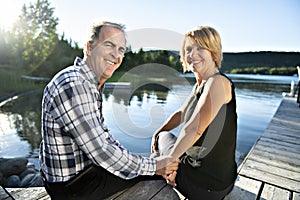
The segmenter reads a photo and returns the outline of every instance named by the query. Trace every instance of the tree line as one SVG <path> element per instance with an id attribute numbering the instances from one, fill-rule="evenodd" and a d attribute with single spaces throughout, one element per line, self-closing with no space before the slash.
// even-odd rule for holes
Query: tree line
<path id="1" fill-rule="evenodd" d="M 222 65 L 222 70 L 228 73 L 253 74 L 258 74 L 281 75 L 292 75 L 297 74 L 296 66 L 300 66 L 300 52 L 278 52 L 263 51 L 259 52 L 254 52 L 232 53 L 224 53 L 223 57 L 224 57 Z"/>

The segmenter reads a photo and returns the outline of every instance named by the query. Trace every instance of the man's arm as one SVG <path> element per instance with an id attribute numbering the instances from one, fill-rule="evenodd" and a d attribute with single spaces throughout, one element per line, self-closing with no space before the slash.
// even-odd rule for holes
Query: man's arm
<path id="1" fill-rule="evenodd" d="M 106 169 L 110 172 L 124 179 L 130 179 L 140 175 L 153 175 L 156 170 L 156 161 L 153 159 L 133 154 L 117 145 L 109 133 L 104 131 L 102 128 L 100 112 L 97 105 L 97 100 L 91 90 L 91 86 L 87 81 L 83 82 L 76 81 L 74 87 L 69 87 L 69 85 L 65 85 L 65 87 L 59 89 L 59 95 L 54 98 L 54 104 L 58 107 L 54 112 L 60 115 L 58 119 L 66 131 L 79 147 L 88 157 L 94 163 Z"/>

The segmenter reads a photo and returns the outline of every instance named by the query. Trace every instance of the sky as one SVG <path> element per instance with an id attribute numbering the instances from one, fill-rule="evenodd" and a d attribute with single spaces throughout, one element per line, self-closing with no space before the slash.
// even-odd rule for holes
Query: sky
<path id="1" fill-rule="evenodd" d="M 213 27 L 220 33 L 224 52 L 270 51 L 275 51 L 300 52 L 300 0 L 150 0 L 115 0 L 111 1 L 107 0 L 49 0 L 51 7 L 55 8 L 54 16 L 59 17 L 58 34 L 64 33 L 66 37 L 78 43 L 80 47 L 84 46 L 91 25 L 95 22 L 105 20 L 125 24 L 130 37 L 133 43 L 139 40 L 148 41 L 148 43 L 139 43 L 134 47 L 139 48 L 139 45 L 151 47 L 164 48 L 169 45 L 172 48 L 180 48 L 182 36 L 189 30 L 199 25 L 208 25 Z M 9 27 L 20 14 L 23 3 L 27 5 L 31 2 L 35 2 L 37 0 L 0 0 L 0 27 Z"/>

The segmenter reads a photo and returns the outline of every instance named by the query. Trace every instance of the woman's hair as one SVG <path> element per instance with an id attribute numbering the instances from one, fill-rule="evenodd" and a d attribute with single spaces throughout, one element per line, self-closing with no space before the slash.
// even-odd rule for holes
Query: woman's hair
<path id="1" fill-rule="evenodd" d="M 187 40 L 191 39 L 195 41 L 203 48 L 211 52 L 212 58 L 215 62 L 217 67 L 219 68 L 221 67 L 221 63 L 223 58 L 222 51 L 221 39 L 219 34 L 214 28 L 207 26 L 199 26 L 194 29 L 193 29 L 186 33 L 182 44 L 181 55 L 181 61 L 183 65 L 183 72 L 188 71 L 188 65 L 189 65 L 185 59 L 185 44 Z"/>
<path id="2" fill-rule="evenodd" d="M 115 23 L 107 21 L 101 21 L 100 23 L 94 24 L 91 28 L 88 39 L 88 41 L 92 48 L 95 45 L 99 38 L 99 34 L 102 28 L 102 27 L 106 26 L 110 26 L 115 27 L 121 30 L 124 34 L 126 37 L 125 27 L 126 29 L 125 25 L 117 23 Z M 87 50 L 85 45 L 84 50 L 84 54 L 86 54 Z"/>

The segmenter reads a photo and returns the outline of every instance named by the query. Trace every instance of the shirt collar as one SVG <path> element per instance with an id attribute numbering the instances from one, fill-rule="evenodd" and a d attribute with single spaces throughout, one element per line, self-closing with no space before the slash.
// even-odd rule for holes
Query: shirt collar
<path id="1" fill-rule="evenodd" d="M 75 66 L 80 66 L 80 71 L 84 72 L 82 73 L 88 81 L 89 81 L 97 86 L 97 89 L 100 83 L 98 79 L 95 74 L 91 69 L 86 63 L 85 61 L 78 57 L 76 57 L 74 61 L 74 66 L 77 67 Z"/>

